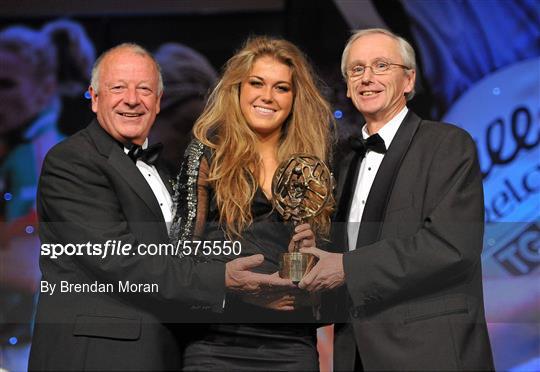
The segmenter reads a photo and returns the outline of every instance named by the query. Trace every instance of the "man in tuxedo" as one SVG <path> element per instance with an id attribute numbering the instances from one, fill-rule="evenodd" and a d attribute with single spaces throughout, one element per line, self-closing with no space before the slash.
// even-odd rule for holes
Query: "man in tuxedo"
<path id="1" fill-rule="evenodd" d="M 263 257 L 259 255 L 237 259 L 225 264 L 213 261 L 196 263 L 192 257 L 166 252 L 150 256 L 148 244 L 169 243 L 167 222 L 171 221 L 171 186 L 158 161 L 159 146 L 148 146 L 147 136 L 159 111 L 163 85 L 158 64 L 146 50 L 135 44 L 122 44 L 106 52 L 97 60 L 93 70 L 91 86 L 92 109 L 98 116 L 89 126 L 53 148 L 46 157 L 40 179 L 37 205 L 40 223 L 42 282 L 29 368 L 35 370 L 180 370 L 182 327 L 175 323 L 188 322 L 190 310 L 204 308 L 219 310 L 223 307 L 226 291 L 256 293 L 268 286 L 292 286 L 291 282 L 272 276 L 252 273 L 248 270 L 262 263 Z M 65 252 L 53 258 L 51 244 L 66 247 Z M 128 246 L 132 249 L 112 251 L 111 246 Z M 97 256 L 94 246 L 102 249 Z M 103 251 L 109 241 L 107 254 Z"/>
<path id="2" fill-rule="evenodd" d="M 315 248 L 302 249 L 319 257 L 319 262 L 299 284 L 310 292 L 337 288 L 343 295 L 339 305 L 342 314 L 341 323 L 335 323 L 334 370 L 487 370 L 494 369 L 484 313 L 481 262 L 484 212 L 482 182 L 474 141 L 466 132 L 452 125 L 423 120 L 407 108 L 406 102 L 414 93 L 416 63 L 413 49 L 407 41 L 382 28 L 358 31 L 350 39 L 343 52 L 342 72 L 347 84 L 347 95 L 366 119 L 361 138 L 353 139 L 351 147 L 340 161 L 337 189 L 338 203 L 334 233 L 334 245 L 337 252 L 324 252 Z"/>

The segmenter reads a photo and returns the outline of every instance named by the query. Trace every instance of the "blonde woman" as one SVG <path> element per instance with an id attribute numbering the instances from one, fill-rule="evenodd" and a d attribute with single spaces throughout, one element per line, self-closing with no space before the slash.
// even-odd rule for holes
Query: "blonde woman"
<path id="1" fill-rule="evenodd" d="M 257 36 L 248 40 L 244 45 L 227 63 L 222 77 L 211 95 L 203 113 L 194 126 L 194 140 L 188 147 L 176 187 L 175 203 L 176 213 L 171 232 L 172 241 L 188 241 L 197 240 L 217 242 L 233 241 L 236 249 L 227 249 L 222 245 L 221 254 L 201 255 L 201 259 L 229 260 L 239 255 L 264 254 L 265 261 L 257 270 L 264 273 L 275 273 L 278 269 L 280 253 L 286 253 L 293 230 L 272 207 L 272 179 L 279 163 L 296 153 L 311 153 L 327 161 L 330 151 L 333 123 L 331 110 L 317 88 L 317 81 L 301 50 L 286 40 Z M 257 297 L 227 297 L 224 312 L 214 319 L 217 324 L 196 326 L 196 336 L 189 340 L 183 353 L 185 370 L 317 370 L 316 327 L 311 314 L 311 308 L 299 306 L 294 293 L 267 293 Z M 312 221 L 312 228 L 324 238 L 329 232 L 331 207 Z M 311 230 L 297 231 L 295 239 L 311 234 Z"/>

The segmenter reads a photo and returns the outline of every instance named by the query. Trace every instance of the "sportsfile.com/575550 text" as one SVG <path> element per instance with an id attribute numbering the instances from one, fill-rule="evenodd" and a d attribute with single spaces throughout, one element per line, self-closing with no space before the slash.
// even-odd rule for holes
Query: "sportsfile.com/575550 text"
<path id="1" fill-rule="evenodd" d="M 109 240 L 104 243 L 69 243 L 65 244 L 53 243 L 42 243 L 40 253 L 43 256 L 48 256 L 52 259 L 56 259 L 61 256 L 99 256 L 103 259 L 109 256 L 147 255 L 152 256 L 158 255 L 179 256 L 239 256 L 242 250 L 241 243 L 237 241 L 180 241 L 176 244 L 168 243 L 139 243 L 134 246 L 129 243 L 125 243 L 115 240 Z"/>

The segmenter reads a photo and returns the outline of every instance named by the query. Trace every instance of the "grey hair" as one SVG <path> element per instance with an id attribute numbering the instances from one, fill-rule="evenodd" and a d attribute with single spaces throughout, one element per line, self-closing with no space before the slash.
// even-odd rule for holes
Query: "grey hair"
<path id="1" fill-rule="evenodd" d="M 97 95 L 99 92 L 99 77 L 101 65 L 102 61 L 110 54 L 121 49 L 127 49 L 136 54 L 150 58 L 154 63 L 156 67 L 158 74 L 158 95 L 162 94 L 164 87 L 163 80 L 161 71 L 161 67 L 153 55 L 147 50 L 141 46 L 135 43 L 123 43 L 109 49 L 101 54 L 95 62 L 92 69 L 91 74 L 91 81 L 90 85 Z"/>
<path id="2" fill-rule="evenodd" d="M 369 29 L 356 30 L 349 39 L 343 51 L 341 62 L 341 71 L 345 80 L 347 80 L 347 61 L 349 56 L 351 45 L 358 39 L 363 36 L 374 34 L 383 34 L 392 38 L 398 42 L 400 54 L 404 65 L 408 67 L 411 70 L 416 70 L 416 64 L 415 51 L 409 42 L 403 38 L 395 34 L 388 30 L 381 28 L 371 28 Z M 410 93 L 406 93 L 406 99 L 411 100 L 415 94 L 414 86 Z M 404 72 L 408 74 L 408 71 Z"/>

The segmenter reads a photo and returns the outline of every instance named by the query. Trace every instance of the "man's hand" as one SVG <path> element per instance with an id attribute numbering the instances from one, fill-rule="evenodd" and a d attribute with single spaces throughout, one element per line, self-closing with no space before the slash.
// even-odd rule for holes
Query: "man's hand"
<path id="1" fill-rule="evenodd" d="M 235 292 L 240 292 L 246 294 L 258 294 L 264 291 L 269 291 L 295 287 L 291 280 L 287 279 L 283 279 L 276 275 L 261 274 L 252 272 L 249 270 L 262 264 L 264 260 L 263 255 L 258 254 L 247 257 L 238 258 L 227 263 L 225 269 L 225 285 L 228 291 Z"/>
<path id="2" fill-rule="evenodd" d="M 255 305 L 269 309 L 280 311 L 293 311 L 295 308 L 295 296 L 282 292 L 275 292 L 266 294 L 250 295 L 242 296 L 243 301 Z"/>
<path id="3" fill-rule="evenodd" d="M 297 288 L 287 288 L 283 289 L 279 289 L 270 291 L 266 291 L 256 294 L 241 295 L 242 300 L 245 302 L 262 307 L 274 310 L 283 311 L 291 311 L 295 309 L 296 296 L 302 292 Z M 278 273 L 276 272 L 271 276 L 278 277 Z"/>
<path id="4" fill-rule="evenodd" d="M 315 240 L 315 236 L 312 230 L 310 225 L 308 223 L 304 223 L 295 227 L 294 232 L 295 233 L 292 237 L 288 247 L 288 252 L 293 252 L 295 249 L 295 245 L 298 244 L 300 248 L 305 247 L 303 248 L 308 248 L 315 247 L 316 243 Z"/>
<path id="5" fill-rule="evenodd" d="M 289 288 L 273 290 L 269 292 L 266 291 L 255 295 L 241 295 L 242 300 L 245 302 L 262 307 L 274 310 L 283 311 L 291 311 L 302 307 L 311 306 L 320 302 L 319 294 L 310 294 L 307 292 L 296 287 L 294 288 Z M 277 272 L 271 276 L 278 276 Z"/>
<path id="6" fill-rule="evenodd" d="M 299 250 L 303 253 L 309 253 L 319 258 L 319 261 L 313 268 L 299 283 L 299 288 L 304 289 L 310 292 L 314 292 L 334 289 L 344 284 L 345 279 L 343 265 L 343 255 L 339 253 L 332 253 L 321 250 L 317 248 L 303 248 Z"/>

